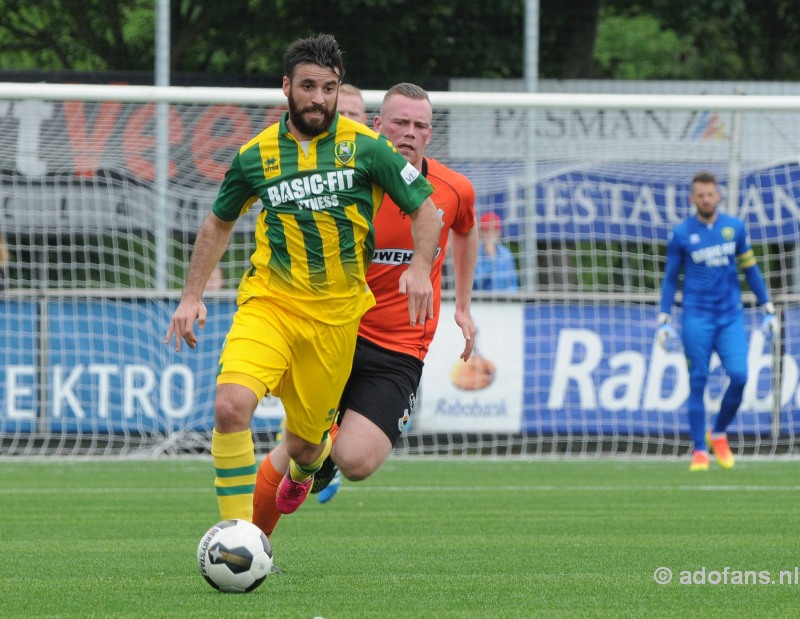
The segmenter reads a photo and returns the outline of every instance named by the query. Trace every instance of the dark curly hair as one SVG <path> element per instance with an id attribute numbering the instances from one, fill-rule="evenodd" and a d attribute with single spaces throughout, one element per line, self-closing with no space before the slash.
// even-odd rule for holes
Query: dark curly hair
<path id="1" fill-rule="evenodd" d="M 296 65 L 307 63 L 329 68 L 339 76 L 340 82 L 344 75 L 343 53 L 335 38 L 329 34 L 320 34 L 316 36 L 297 40 L 289 46 L 284 56 L 284 75 L 292 79 Z"/>

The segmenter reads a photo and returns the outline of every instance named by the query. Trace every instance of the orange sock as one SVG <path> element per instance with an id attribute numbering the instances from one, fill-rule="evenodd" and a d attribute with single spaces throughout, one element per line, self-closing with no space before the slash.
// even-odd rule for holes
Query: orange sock
<path id="1" fill-rule="evenodd" d="M 278 472 L 272 464 L 268 453 L 258 470 L 253 501 L 253 523 L 257 526 L 270 538 L 282 514 L 278 510 L 275 503 L 277 488 L 283 477 L 285 472 Z"/>

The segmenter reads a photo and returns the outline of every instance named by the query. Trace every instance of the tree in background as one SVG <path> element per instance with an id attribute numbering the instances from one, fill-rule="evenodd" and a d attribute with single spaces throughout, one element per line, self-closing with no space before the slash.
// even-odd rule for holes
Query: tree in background
<path id="1" fill-rule="evenodd" d="M 4 69 L 61 69 L 91 71 L 112 68 L 119 70 L 137 69 L 147 66 L 151 71 L 154 54 L 153 45 L 153 1 L 71 0 L 38 0 L 34 2 L 23 0 L 0 0 L 0 63 Z M 143 35 L 149 28 L 149 35 Z"/>
<path id="2" fill-rule="evenodd" d="M 348 78 L 368 88 L 371 80 L 383 80 L 382 87 L 396 80 L 459 76 L 480 77 L 519 77 L 522 73 L 524 6 L 523 0 L 497 0 L 492 3 L 458 0 L 443 3 L 408 3 L 402 0 L 351 0 L 345 3 L 320 0 L 301 3 L 273 0 L 242 2 L 220 2 L 216 0 L 171 0 L 171 70 L 177 72 L 281 75 L 283 50 L 295 38 L 323 32 L 333 32 L 346 52 Z M 154 63 L 155 2 L 147 0 L 0 0 L 0 66 L 6 69 L 127 70 L 152 71 Z"/>
<path id="3" fill-rule="evenodd" d="M 601 22 L 616 17 L 634 21 L 643 16 L 649 16 L 657 20 L 661 33 L 672 32 L 681 42 L 682 49 L 677 60 L 682 66 L 680 73 L 687 79 L 710 80 L 758 80 L 795 81 L 800 79 L 800 4 L 791 0 L 711 0 L 704 2 L 693 0 L 609 0 L 602 2 L 603 10 Z M 636 57 L 629 54 L 626 60 L 619 59 L 618 67 L 624 62 L 636 62 Z M 657 46 L 664 45 L 664 39 L 649 39 Z M 639 45 L 649 46 L 648 39 L 643 39 Z M 671 76 L 666 74 L 652 77 L 667 78 Z M 647 54 L 647 48 L 638 47 Z"/>
<path id="4" fill-rule="evenodd" d="M 430 83 L 434 78 L 463 77 L 514 78 L 523 77 L 525 0 L 451 0 L 447 2 L 408 2 L 404 0 L 312 0 L 300 3 L 286 0 L 171 0 L 171 67 L 173 72 L 241 76 L 281 76 L 283 48 L 296 37 L 332 31 L 347 53 L 348 79 L 366 88 L 384 88 L 401 79 Z M 800 3 L 790 0 L 621 0 L 540 0 L 540 78 L 771 80 L 800 80 Z M 7 69 L 153 72 L 154 60 L 155 1 L 143 0 L 0 0 L 0 68 Z"/>
<path id="5" fill-rule="evenodd" d="M 581 0 L 573 2 L 565 2 L 561 0 L 540 0 L 540 36 L 539 63 L 540 77 L 545 78 L 566 79 L 589 78 L 595 77 L 593 54 L 600 10 L 601 0 Z"/>

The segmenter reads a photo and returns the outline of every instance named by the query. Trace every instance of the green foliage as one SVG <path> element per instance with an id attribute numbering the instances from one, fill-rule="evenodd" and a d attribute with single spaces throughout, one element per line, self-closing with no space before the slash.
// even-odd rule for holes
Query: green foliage
<path id="1" fill-rule="evenodd" d="M 366 87 L 381 88 L 399 80 L 419 81 L 451 77 L 517 78 L 523 76 L 525 0 L 425 2 L 409 3 L 402 0 L 351 0 L 347 2 L 270 0 L 241 0 L 233 3 L 214 0 L 174 0 L 170 3 L 171 65 L 173 72 L 245 75 L 282 75 L 282 56 L 287 44 L 298 37 L 327 31 L 335 34 L 345 50 L 349 79 Z M 573 3 L 540 0 L 539 76 L 549 78 L 800 80 L 800 3 L 783 0 L 712 0 L 700 4 L 692 0 L 589 0 Z M 0 0 L 0 69 L 85 70 L 154 70 L 156 3 L 149 0 Z"/>
<path id="2" fill-rule="evenodd" d="M 522 0 L 499 0 L 493 3 L 458 0 L 447 3 L 417 3 L 412 6 L 401 0 L 354 0 L 344 3 L 315 1 L 302 3 L 273 0 L 223 3 L 216 0 L 173 0 L 171 8 L 171 65 L 173 71 L 224 74 L 250 74 L 281 75 L 284 49 L 293 39 L 322 32 L 334 33 L 347 54 L 346 63 L 351 79 L 374 80 L 420 79 L 440 76 L 521 77 L 524 7 Z M 155 3 L 149 0 L 44 0 L 34 3 L 17 0 L 0 0 L 0 66 L 7 69 L 132 70 L 153 71 L 155 58 Z"/>
<path id="3" fill-rule="evenodd" d="M 680 585 L 681 571 L 768 570 L 775 576 L 796 566 L 796 463 L 789 460 L 752 461 L 742 457 L 732 472 L 713 467 L 706 475 L 688 474 L 688 460 L 521 460 L 389 461 L 377 475 L 359 484 L 346 483 L 333 502 L 322 506 L 312 498 L 294 515 L 283 518 L 272 539 L 276 563 L 285 573 L 271 576 L 251 595 L 227 595 L 216 592 L 201 579 L 194 556 L 201 534 L 218 519 L 213 489 L 213 464 L 209 461 L 47 460 L 5 463 L 0 488 L 4 559 L 0 564 L 0 617 L 159 617 L 397 618 L 678 617 L 695 615 L 698 608 L 713 609 L 714 616 L 793 616 L 796 612 L 796 585 Z M 669 586 L 654 583 L 653 572 L 660 566 L 671 568 L 675 578 Z"/>
<path id="4" fill-rule="evenodd" d="M 110 62 L 117 71 L 152 67 L 153 51 L 153 29 L 152 2 L 147 0 L 40 0 L 33 2 L 22 0 L 0 0 L 0 66 L 6 69 L 65 69 L 87 71 L 107 69 Z M 140 36 L 146 32 L 146 39 Z"/>
<path id="5" fill-rule="evenodd" d="M 651 16 L 645 15 L 628 18 L 615 15 L 609 15 L 600 20 L 594 55 L 601 71 L 601 77 L 616 79 L 687 79 L 691 77 L 686 59 L 692 55 L 692 43 L 688 36 L 682 37 L 670 29 L 663 29 L 658 20 Z"/>

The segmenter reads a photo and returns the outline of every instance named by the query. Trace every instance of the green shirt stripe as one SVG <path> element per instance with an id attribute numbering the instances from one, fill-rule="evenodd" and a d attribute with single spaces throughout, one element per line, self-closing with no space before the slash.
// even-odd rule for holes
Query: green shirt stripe
<path id="1" fill-rule="evenodd" d="M 374 247 L 373 217 L 383 193 L 388 193 L 403 210 L 411 214 L 433 191 L 426 179 L 415 171 L 386 139 L 360 124 L 338 116 L 329 130 L 310 142 L 307 157 L 287 129 L 285 114 L 281 122 L 268 128 L 241 148 L 231 165 L 213 207 L 214 214 L 226 221 L 234 221 L 256 198 L 261 200 L 263 208 L 256 225 L 256 248 L 251 257 L 251 269 L 240 285 L 239 304 L 254 296 L 273 296 L 301 313 L 330 324 L 343 324 L 357 318 L 375 302 L 366 285 L 366 272 Z"/>

